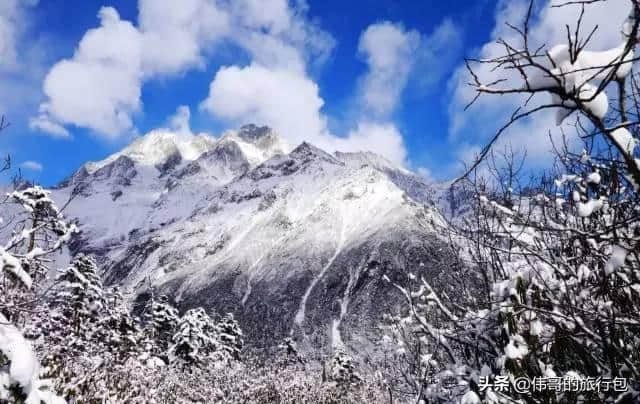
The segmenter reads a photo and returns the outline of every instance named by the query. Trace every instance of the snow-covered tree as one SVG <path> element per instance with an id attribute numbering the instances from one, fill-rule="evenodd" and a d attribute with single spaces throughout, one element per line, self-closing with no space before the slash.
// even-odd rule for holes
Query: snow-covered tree
<path id="1" fill-rule="evenodd" d="M 225 351 L 235 360 L 240 360 L 241 352 L 244 344 L 242 331 L 238 323 L 235 319 L 232 313 L 229 313 L 223 317 L 217 325 L 217 333 L 221 347 Z"/>
<path id="2" fill-rule="evenodd" d="M 92 402 L 109 398 L 113 403 L 124 397 L 135 398 L 139 387 L 144 385 L 144 364 L 137 359 L 142 355 L 140 344 L 142 337 L 139 325 L 117 288 L 104 291 L 95 260 L 80 253 L 58 276 L 55 283 L 53 296 L 49 300 L 49 310 L 38 317 L 36 328 L 45 339 L 38 339 L 39 349 L 44 357 L 45 375 L 54 380 L 56 390 L 64 397 L 73 402 Z"/>
<path id="3" fill-rule="evenodd" d="M 98 324 L 98 335 L 105 350 L 112 353 L 117 363 L 123 363 L 130 357 L 137 355 L 140 348 L 140 340 L 142 337 L 142 333 L 140 325 L 136 318 L 134 318 L 122 295 L 116 287 L 105 293 L 105 302 L 104 309 Z"/>
<path id="4" fill-rule="evenodd" d="M 173 337 L 173 344 L 170 349 L 171 355 L 177 360 L 186 364 L 200 364 L 207 363 L 215 353 L 220 353 L 221 347 L 218 339 L 216 325 L 203 308 L 195 308 L 187 311 L 181 318 L 178 326 L 177 331 Z"/>
<path id="5" fill-rule="evenodd" d="M 17 321 L 19 316 L 29 310 L 36 302 L 35 296 L 31 293 L 37 291 L 33 283 L 37 284 L 48 271 L 47 263 L 50 256 L 64 245 L 76 230 L 75 226 L 66 222 L 56 206 L 49 196 L 49 192 L 36 186 L 10 192 L 2 203 L 3 210 L 2 225 L 2 235 L 4 243 L 0 248 L 0 254 L 3 258 L 3 267 L 1 275 L 4 281 L 0 283 L 0 307 L 9 319 Z M 25 294 L 25 288 L 31 292 Z"/>
<path id="6" fill-rule="evenodd" d="M 217 324 L 202 307 L 186 311 L 180 319 L 177 330 L 172 339 L 173 343 L 169 351 L 171 357 L 176 361 L 185 365 L 202 365 L 227 362 L 240 359 L 240 354 L 243 346 L 242 331 L 231 313 L 227 314 Z"/>
<path id="7" fill-rule="evenodd" d="M 603 51 L 589 50 L 590 44 L 599 26 L 584 28 L 583 18 L 586 8 L 607 0 L 570 1 L 557 4 L 550 10 L 575 10 L 575 23 L 573 27 L 566 25 L 567 41 L 548 48 L 546 44 L 533 44 L 529 28 L 533 19 L 534 1 L 530 2 L 528 11 L 522 24 L 511 21 L 510 25 L 518 39 L 515 43 L 500 39 L 497 44 L 504 52 L 496 58 L 466 61 L 471 85 L 477 94 L 469 106 L 482 96 L 524 95 L 528 99 L 513 114 L 510 119 L 481 151 L 463 178 L 473 172 L 486 158 L 494 145 L 508 129 L 517 122 L 531 117 L 544 110 L 554 110 L 557 125 L 568 121 L 570 117 L 576 117 L 578 129 L 587 132 L 584 137 L 595 135 L 601 141 L 612 147 L 628 181 L 637 189 L 640 185 L 640 165 L 634 155 L 637 138 L 633 133 L 636 129 L 637 114 L 634 110 L 637 104 L 636 79 L 633 72 L 640 17 L 640 6 L 636 0 L 620 0 L 629 3 L 630 12 L 626 21 L 618 22 L 620 29 L 620 40 L 617 46 Z M 529 101 L 536 97 L 551 99 L 541 104 Z M 610 25 L 609 21 L 603 20 L 603 25 Z M 533 136 L 546 136 L 542 133 Z"/>
<path id="8" fill-rule="evenodd" d="M 291 337 L 286 337 L 283 341 L 278 347 L 280 351 L 284 356 L 282 361 L 285 363 L 292 364 L 298 363 L 304 366 L 305 364 L 304 357 L 300 352 L 297 345 L 296 341 Z"/>
<path id="9" fill-rule="evenodd" d="M 73 261 L 56 279 L 57 285 L 52 303 L 53 308 L 58 310 L 61 317 L 70 324 L 76 335 L 83 333 L 90 333 L 100 319 L 100 313 L 104 307 L 105 298 L 101 280 L 97 272 L 97 266 L 94 260 L 90 257 L 80 254 Z"/>
<path id="10" fill-rule="evenodd" d="M 340 384 L 349 384 L 360 381 L 361 378 L 357 371 L 352 357 L 343 350 L 341 349 L 337 349 L 331 362 L 331 366 L 330 371 L 331 379 Z"/>
<path id="11" fill-rule="evenodd" d="M 166 355 L 171 344 L 173 336 L 177 329 L 178 323 L 180 318 L 177 309 L 170 304 L 167 297 L 163 295 L 157 296 L 152 292 L 151 295 L 145 306 L 143 313 L 143 319 L 145 323 L 145 331 L 148 336 L 151 343 L 151 350 L 153 355 Z"/>
<path id="12" fill-rule="evenodd" d="M 1 205 L 3 215 L 0 248 L 0 346 L 0 401 L 6 402 L 47 403 L 61 403 L 65 401 L 54 394 L 50 382 L 40 378 L 40 364 L 31 345 L 24 337 L 20 328 L 29 318 L 29 314 L 39 311 L 45 294 L 39 287 L 38 283 L 48 271 L 47 263 L 49 257 L 67 242 L 76 229 L 65 221 L 55 204 L 49 197 L 49 193 L 39 187 L 30 187 L 9 193 Z"/>
<path id="13" fill-rule="evenodd" d="M 103 311 L 105 307 L 104 293 L 101 280 L 97 273 L 96 261 L 80 253 L 68 267 L 60 271 L 56 279 L 53 295 L 49 300 L 48 310 L 37 318 L 36 327 L 47 339 L 41 342 L 47 376 L 55 379 L 57 388 L 64 397 L 78 399 L 82 397 L 85 389 L 79 381 L 85 369 L 89 367 L 90 358 L 94 355 L 103 340 L 98 333 Z"/>
<path id="14" fill-rule="evenodd" d="M 34 403 L 57 404 L 66 403 L 63 399 L 55 394 L 51 381 L 40 378 L 40 365 L 31 344 L 26 340 L 19 329 L 10 323 L 4 315 L 0 314 L 0 402 L 13 403 Z"/>
<path id="15" fill-rule="evenodd" d="M 588 51 L 589 36 L 580 37 L 581 10 L 596 1 L 567 2 L 563 7 L 577 7 L 575 30 L 568 30 L 567 43 L 549 49 L 529 50 L 528 29 L 531 8 L 523 27 L 514 27 L 522 38 L 522 44 L 501 43 L 506 51 L 500 59 L 476 61 L 493 66 L 492 72 L 518 71 L 521 82 L 513 87 L 505 87 L 504 80 L 494 77 L 485 82 L 468 64 L 478 94 L 551 94 L 551 103 L 538 108 L 556 108 L 559 123 L 576 113 L 577 130 L 585 145 L 585 150 L 574 154 L 569 147 L 558 148 L 558 164 L 551 181 L 547 175 L 536 181 L 528 181 L 526 193 L 514 186 L 490 192 L 489 187 L 472 180 L 474 212 L 465 224 L 455 227 L 452 234 L 459 257 L 478 274 L 456 297 L 443 295 L 425 278 L 416 279 L 417 286 L 411 290 L 396 285 L 407 300 L 408 315 L 395 321 L 401 349 L 421 349 L 422 358 L 412 375 L 419 382 L 418 400 L 433 402 L 497 403 L 502 402 L 637 402 L 640 398 L 640 274 L 640 167 L 636 145 L 640 139 L 636 106 L 640 103 L 632 69 L 640 15 L 640 3 L 630 0 L 630 18 L 623 24 L 621 45 L 605 52 Z M 536 389 L 531 382 L 544 377 L 583 381 L 589 378 L 623 378 L 629 384 L 602 390 Z M 539 110 L 524 104 L 505 127 Z M 490 152 L 493 142 L 489 143 L 471 167 L 466 179 Z M 617 89 L 617 99 L 608 106 Z M 494 140 L 504 132 L 501 128 Z"/>

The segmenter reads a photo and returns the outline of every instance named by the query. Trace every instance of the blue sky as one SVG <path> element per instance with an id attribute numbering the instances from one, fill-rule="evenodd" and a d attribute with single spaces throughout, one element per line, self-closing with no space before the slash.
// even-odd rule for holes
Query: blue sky
<path id="1" fill-rule="evenodd" d="M 47 185 L 55 184 L 88 160 L 100 160 L 153 128 L 166 127 L 180 105 L 190 110 L 189 131 L 219 135 L 223 130 L 250 122 L 274 126 L 293 144 L 305 139 L 325 148 L 352 150 L 369 149 L 411 169 L 443 181 L 456 173 L 457 162 L 470 156 L 499 122 L 491 118 L 481 129 L 474 120 L 485 111 L 473 111 L 461 116 L 463 80 L 455 78 L 464 57 L 481 53 L 499 33 L 505 16 L 512 16 L 525 1 L 478 1 L 324 0 L 188 0 L 183 3 L 150 0 L 105 2 L 92 0 L 9 0 L 0 7 L 0 61 L 0 110 L 12 123 L 0 136 L 0 152 L 11 154 L 16 166 L 21 166 L 26 177 Z M 540 7 L 539 27 L 545 27 L 545 7 Z M 484 116 L 495 118 L 501 115 L 491 111 Z M 183 10 L 171 9 L 189 3 Z M 191 6 L 191 14 L 181 12 Z"/>

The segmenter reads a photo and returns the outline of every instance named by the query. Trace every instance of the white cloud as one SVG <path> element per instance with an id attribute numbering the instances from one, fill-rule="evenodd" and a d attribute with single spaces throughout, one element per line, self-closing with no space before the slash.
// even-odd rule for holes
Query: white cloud
<path id="1" fill-rule="evenodd" d="M 249 66 L 227 66 L 218 71 L 210 86 L 209 96 L 201 104 L 201 108 L 217 118 L 234 125 L 250 122 L 272 126 L 294 145 L 306 140 L 329 151 L 373 151 L 400 165 L 407 165 L 407 153 L 401 133 L 390 119 L 391 114 L 398 104 L 412 74 L 444 74 L 446 64 L 451 64 L 452 54 L 460 50 L 460 30 L 446 19 L 428 36 L 414 30 L 408 31 L 400 24 L 384 22 L 371 25 L 361 34 L 358 50 L 369 66 L 358 88 L 358 112 L 354 118 L 354 129 L 343 135 L 331 133 L 327 126 L 328 119 L 322 112 L 324 101 L 320 96 L 318 87 L 307 72 L 310 59 L 308 54 L 321 54 L 333 44 L 312 24 L 307 23 L 296 13 L 287 14 L 283 5 L 286 1 L 275 0 L 265 3 L 265 9 L 255 10 L 256 1 L 243 0 L 236 6 L 244 11 L 245 24 L 252 26 L 262 25 L 262 29 L 243 36 L 242 41 L 253 59 Z"/>
<path id="2" fill-rule="evenodd" d="M 397 164 L 405 165 L 406 151 L 400 134 L 392 124 L 362 123 L 345 137 L 336 136 L 328 130 L 326 117 L 322 111 L 324 100 L 320 97 L 318 85 L 308 75 L 307 68 L 317 58 L 324 60 L 334 41 L 316 26 L 305 19 L 305 8 L 288 8 L 286 0 L 271 0 L 267 1 L 243 0 L 235 3 L 235 15 L 239 15 L 245 28 L 252 30 L 239 36 L 238 40 L 249 53 L 253 62 L 247 66 L 229 66 L 219 69 L 211 83 L 208 97 L 201 104 L 201 108 L 215 117 L 235 126 L 249 122 L 271 126 L 293 145 L 308 141 L 328 151 L 373 151 L 381 153 Z"/>
<path id="3" fill-rule="evenodd" d="M 309 22 L 305 15 L 306 3 L 301 0 L 291 7 L 287 0 L 258 1 L 254 0 L 186 0 L 169 4 L 152 0 L 139 0 L 138 25 L 122 20 L 113 7 L 103 7 L 99 14 L 101 25 L 86 32 L 72 58 L 63 60 L 53 66 L 44 82 L 44 92 L 48 99 L 41 106 L 39 116 L 32 120 L 32 129 L 48 131 L 59 136 L 61 126 L 73 125 L 90 129 L 100 136 L 114 138 L 126 135 L 134 130 L 132 117 L 142 109 L 140 97 L 143 83 L 158 77 L 180 74 L 190 69 L 204 67 L 208 57 L 218 43 L 229 42 L 245 50 L 253 60 L 270 68 L 291 69 L 304 72 L 307 61 L 325 60 L 333 47 L 333 39 L 313 23 Z"/>
<path id="4" fill-rule="evenodd" d="M 303 71 L 308 65 L 317 66 L 324 64 L 329 57 L 335 45 L 335 40 L 315 22 L 307 18 L 308 6 L 305 0 L 236 0 L 231 3 L 232 10 L 231 14 L 237 20 L 234 24 L 234 40 L 249 52 L 253 61 L 271 67 L 284 68 Z"/>
<path id="5" fill-rule="evenodd" d="M 41 104 L 39 116 L 31 120 L 30 127 L 57 136 L 62 135 L 64 125 L 73 125 L 90 129 L 99 135 L 108 138 L 116 138 L 134 132 L 133 116 L 142 110 L 141 93 L 144 82 L 159 76 L 181 73 L 188 69 L 202 67 L 205 63 L 204 52 L 229 32 L 229 17 L 227 12 L 218 7 L 216 1 L 200 0 L 187 0 L 170 4 L 149 0 L 139 0 L 138 26 L 121 19 L 116 9 L 111 7 L 102 7 L 99 12 L 100 26 L 86 32 L 72 58 L 60 61 L 52 67 L 44 81 L 43 89 L 48 101 Z"/>
<path id="6" fill-rule="evenodd" d="M 410 81 L 416 83 L 419 90 L 425 91 L 440 80 L 461 50 L 461 29 L 448 19 L 444 19 L 428 36 L 415 30 L 406 30 L 402 24 L 385 21 L 370 25 L 360 36 L 358 51 L 368 64 L 368 71 L 360 82 L 359 97 L 365 113 L 377 118 L 388 118 L 401 102 L 402 95 Z"/>
<path id="7" fill-rule="evenodd" d="M 383 124 L 365 121 L 359 123 L 356 129 L 349 132 L 347 138 L 336 138 L 332 141 L 332 145 L 331 149 L 335 150 L 356 152 L 361 151 L 372 151 L 383 156 L 392 162 L 400 166 L 406 166 L 407 153 L 402 136 L 393 123 L 386 123 Z"/>
<path id="8" fill-rule="evenodd" d="M 170 5 L 151 0 L 140 0 L 137 24 L 121 19 L 114 7 L 104 7 L 99 12 L 100 25 L 86 32 L 72 57 L 58 62 L 49 70 L 43 85 L 46 101 L 40 105 L 39 114 L 30 121 L 30 128 L 59 137 L 70 137 L 68 126 L 88 128 L 100 136 L 112 139 L 135 133 L 134 116 L 142 111 L 141 92 L 146 82 L 162 77 L 179 75 L 191 69 L 202 68 L 220 43 L 230 43 L 242 49 L 250 59 L 249 65 L 223 67 L 217 72 L 210 85 L 209 95 L 201 104 L 201 109 L 232 126 L 253 122 L 272 126 L 294 145 L 306 140 L 328 150 L 366 150 L 380 153 L 395 163 L 405 166 L 407 154 L 400 131 L 387 119 L 398 104 L 412 72 L 431 70 L 453 46 L 444 46 L 447 42 L 455 44 L 459 34 L 451 22 L 445 21 L 428 36 L 404 29 L 401 25 L 386 22 L 372 25 L 361 36 L 359 50 L 370 68 L 362 80 L 361 97 L 366 107 L 354 122 L 354 129 L 344 136 L 337 136 L 329 131 L 318 86 L 308 72 L 328 59 L 335 44 L 335 40 L 307 17 L 308 6 L 305 1 L 271 0 L 188 0 Z M 191 133 L 189 107 L 180 107 L 168 123 L 174 132 Z"/>
<path id="9" fill-rule="evenodd" d="M 24 161 L 20 166 L 21 168 L 26 169 L 32 171 L 37 171 L 39 172 L 43 170 L 43 166 L 41 163 L 34 161 Z"/>
<path id="10" fill-rule="evenodd" d="M 270 69 L 260 65 L 253 64 L 243 68 L 235 66 L 223 68 L 218 72 L 211 84 L 209 96 L 201 105 L 205 110 L 218 117 L 236 124 L 241 124 L 250 121 L 269 125 L 276 129 L 293 144 L 297 144 L 311 137 L 322 136 L 326 131 L 326 123 L 319 113 L 324 101 L 319 96 L 318 86 L 311 80 L 299 72 L 279 69 Z"/>
<path id="11" fill-rule="evenodd" d="M 218 5 L 217 1 L 195 0 L 185 0 L 173 2 L 163 2 L 155 0 L 140 0 L 138 22 L 141 35 L 143 53 L 143 69 L 146 76 L 152 76 L 158 74 L 176 74 L 193 67 L 203 67 L 205 63 L 205 52 L 213 45 L 229 34 L 231 30 L 229 13 Z"/>
<path id="12" fill-rule="evenodd" d="M 43 44 L 44 37 L 39 37 L 39 41 L 34 41 L 28 36 L 31 27 L 30 16 L 33 7 L 37 4 L 37 0 L 1 0 L 0 5 L 0 94 L 4 94 L 0 99 L 0 114 L 7 115 L 15 125 L 20 125 L 23 113 L 27 110 L 31 110 L 36 106 L 40 99 L 39 83 L 43 75 L 43 60 L 46 50 Z"/>
<path id="13" fill-rule="evenodd" d="M 402 25 L 389 22 L 381 22 L 370 26 L 361 34 L 358 50 L 366 60 L 369 70 L 362 83 L 361 97 L 364 108 L 376 116 L 386 116 L 393 112 L 399 101 L 400 96 L 406 85 L 412 68 L 413 54 L 418 48 L 420 40 L 420 34 L 416 31 L 406 31 Z"/>
<path id="14" fill-rule="evenodd" d="M 232 3 L 232 8 L 235 14 L 241 19 L 245 26 L 251 29 L 265 29 L 275 34 L 281 33 L 289 29 L 292 17 L 290 8 L 287 0 L 237 0 Z"/>
<path id="15" fill-rule="evenodd" d="M 3 0 L 0 4 L 0 71 L 14 71 L 19 68 L 18 52 L 17 48 L 25 28 L 25 13 L 27 8 L 37 4 L 37 0 Z"/>
<path id="16" fill-rule="evenodd" d="M 293 5 L 287 0 L 236 0 L 231 3 L 231 15 L 234 20 L 233 41 L 239 45 L 248 52 L 253 62 L 263 65 L 269 68 L 292 70 L 305 73 L 308 64 L 315 65 L 320 65 L 327 60 L 335 44 L 334 39 L 316 24 L 307 18 L 307 6 L 305 2 L 300 0 Z"/>
<path id="17" fill-rule="evenodd" d="M 43 90 L 49 100 L 41 105 L 39 116 L 32 121 L 32 127 L 39 129 L 69 124 L 89 128 L 110 138 L 115 138 L 133 128 L 131 115 L 141 109 L 140 99 L 142 74 L 142 49 L 139 31 L 129 22 L 121 20 L 117 11 L 110 7 L 102 7 L 98 15 L 102 26 L 87 31 L 71 59 L 63 60 L 54 65 L 44 80 Z"/>
<path id="18" fill-rule="evenodd" d="M 191 115 L 190 108 L 183 105 L 178 107 L 175 114 L 169 118 L 169 128 L 171 131 L 180 135 L 191 135 L 193 134 L 190 127 L 190 119 Z"/>
<path id="19" fill-rule="evenodd" d="M 15 38 L 15 24 L 13 20 L 13 14 L 15 9 L 7 6 L 8 3 L 3 5 L 0 15 L 0 68 L 5 69 L 10 69 L 15 67 L 16 61 Z"/>
<path id="20" fill-rule="evenodd" d="M 209 96 L 200 106 L 213 115 L 228 122 L 234 126 L 249 122 L 254 122 L 271 126 L 293 145 L 307 141 L 328 151 L 373 151 L 379 153 L 400 166 L 405 164 L 406 152 L 401 135 L 392 123 L 380 124 L 369 122 L 363 122 L 345 137 L 336 136 L 328 132 L 326 118 L 320 111 L 324 103 L 320 96 L 317 84 L 300 72 L 267 68 L 260 65 L 253 64 L 243 68 L 233 66 L 220 69 L 211 84 Z"/>
<path id="21" fill-rule="evenodd" d="M 482 96 L 467 112 L 463 111 L 465 105 L 469 103 L 475 95 L 474 90 L 466 84 L 471 80 L 465 67 L 460 64 L 451 82 L 452 101 L 449 107 L 450 124 L 449 131 L 449 140 L 462 149 L 484 145 L 497 129 L 508 121 L 515 108 L 521 105 L 525 99 L 521 96 Z M 546 161 L 552 146 L 549 140 L 549 129 L 552 129 L 552 137 L 558 141 L 562 133 L 555 129 L 555 120 L 553 111 L 546 111 L 529 119 L 518 122 L 503 135 L 497 147 L 509 142 L 517 150 L 527 149 L 529 162 L 535 165 Z M 582 23 L 583 35 L 587 35 L 597 24 L 599 28 L 587 46 L 591 50 L 602 50 L 619 44 L 621 36 L 620 28 L 630 11 L 630 1 L 616 1 L 614 2 L 600 2 L 588 5 Z M 553 9 L 548 1 L 536 11 L 530 25 L 530 48 L 535 49 L 543 45 L 548 49 L 557 44 L 566 42 L 566 24 L 569 24 L 573 32 L 580 9 L 579 5 Z M 504 46 L 497 44 L 496 39 L 501 38 L 513 44 L 516 48 L 522 46 L 519 35 L 506 26 L 507 21 L 517 26 L 522 24 L 529 4 L 528 0 L 503 0 L 498 3 L 496 11 L 496 24 L 491 35 L 491 41 L 483 45 L 477 52 L 477 58 L 490 59 L 504 53 Z M 492 81 L 497 78 L 488 65 L 476 66 L 476 72 L 485 82 Z M 500 85 L 507 87 L 514 83 L 520 83 L 518 73 L 514 71 L 512 75 L 501 75 L 506 81 Z M 528 107 L 533 107 L 547 101 L 547 96 L 543 95 L 530 101 Z M 568 135 L 573 135 L 574 131 L 566 127 Z M 469 165 L 473 160 L 465 160 Z"/>
<path id="22" fill-rule="evenodd" d="M 34 131 L 44 132 L 55 138 L 64 138 L 68 139 L 71 138 L 71 135 L 67 129 L 63 126 L 55 122 L 48 118 L 47 114 L 40 114 L 39 116 L 33 117 L 29 119 L 29 128 Z"/>
<path id="23" fill-rule="evenodd" d="M 442 79 L 458 61 L 463 49 L 463 37 L 462 28 L 458 26 L 450 19 L 446 18 L 428 35 L 422 35 L 421 40 L 420 47 L 415 55 L 414 70 L 412 76 L 422 90 L 428 90 Z"/>
<path id="24" fill-rule="evenodd" d="M 260 32 L 251 32 L 239 39 L 251 55 L 253 61 L 268 67 L 281 70 L 290 70 L 302 73 L 306 70 L 306 63 L 300 51 L 291 45 L 283 41 L 276 37 Z"/>
<path id="25" fill-rule="evenodd" d="M 139 0 L 139 12 L 137 24 L 122 20 L 114 7 L 104 7 L 99 12 L 100 25 L 86 32 L 72 57 L 58 62 L 48 72 L 43 87 L 47 100 L 40 105 L 39 114 L 30 120 L 30 129 L 45 132 L 57 137 L 70 137 L 68 125 L 87 128 L 100 136 L 112 139 L 135 132 L 133 117 L 142 110 L 141 93 L 145 83 L 156 78 L 184 73 L 190 69 L 203 67 L 218 44 L 224 42 L 238 46 L 246 52 L 252 62 L 246 66 L 228 66 L 220 69 L 211 82 L 209 97 L 201 103 L 201 108 L 217 118 L 234 126 L 250 122 L 271 125 L 293 144 L 308 141 L 328 150 L 367 150 L 380 153 L 399 165 L 406 164 L 406 153 L 401 134 L 393 124 L 363 117 L 353 130 L 343 137 L 332 135 L 327 128 L 327 118 L 322 112 L 323 103 L 318 86 L 309 75 L 309 70 L 323 63 L 328 59 L 335 44 L 334 38 L 307 17 L 308 6 L 304 0 L 292 2 L 285 0 L 186 0 L 172 6 L 152 0 Z M 190 109 L 182 105 L 167 123 L 173 132 L 190 134 Z M 388 69 L 383 56 L 367 43 L 364 47 L 376 69 Z M 391 52 L 402 52 L 401 58 L 407 57 L 406 49 L 396 50 L 395 38 L 387 38 Z M 419 36 L 417 32 L 410 34 L 403 31 L 402 35 Z"/>
<path id="26" fill-rule="evenodd" d="M 48 100 L 41 105 L 39 116 L 31 121 L 31 128 L 57 135 L 61 134 L 60 127 L 70 124 L 90 129 L 101 136 L 113 139 L 134 132 L 133 116 L 142 109 L 141 90 L 145 82 L 159 76 L 177 74 L 189 69 L 203 67 L 205 63 L 205 53 L 210 47 L 229 33 L 229 14 L 214 1 L 202 0 L 187 0 L 170 4 L 151 0 L 140 0 L 138 26 L 121 19 L 116 9 L 111 7 L 102 7 L 99 13 L 100 26 L 86 32 L 72 58 L 60 61 L 51 68 L 44 82 L 43 89 Z"/>

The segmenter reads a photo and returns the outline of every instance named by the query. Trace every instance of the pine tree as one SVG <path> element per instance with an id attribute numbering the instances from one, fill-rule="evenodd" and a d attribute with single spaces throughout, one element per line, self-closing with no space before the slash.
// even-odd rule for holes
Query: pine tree
<path id="1" fill-rule="evenodd" d="M 91 352 L 96 352 L 103 339 L 99 332 L 101 315 L 106 303 L 101 280 L 97 272 L 97 266 L 94 260 L 80 253 L 72 262 L 57 278 L 55 291 L 50 303 L 50 314 L 42 323 L 43 333 L 49 337 L 45 349 L 47 354 L 42 363 L 47 367 L 46 376 L 55 378 L 64 396 L 78 395 L 82 389 L 77 380 L 78 376 L 76 366 L 82 366 L 92 356 Z M 71 389 L 67 389 L 68 385 L 76 385 Z"/>
<path id="2" fill-rule="evenodd" d="M 107 351 L 113 354 L 115 358 L 119 363 L 123 363 L 129 357 L 135 354 L 139 348 L 139 341 L 141 337 L 140 327 L 138 323 L 131 314 L 120 292 L 115 288 L 106 294 L 103 317 L 100 321 L 98 328 L 98 333 L 100 336 L 101 343 Z"/>
<path id="3" fill-rule="evenodd" d="M 145 332 L 150 342 L 152 354 L 161 356 L 165 355 L 172 343 L 173 336 L 176 332 L 180 318 L 177 310 L 169 302 L 167 297 L 163 295 L 157 296 L 152 294 L 146 305 L 144 310 Z"/>
<path id="4" fill-rule="evenodd" d="M 48 367 L 47 377 L 55 377 L 58 388 L 66 398 L 75 402 L 93 402 L 109 396 L 114 400 L 122 394 L 126 396 L 134 390 L 143 376 L 130 374 L 140 372 L 144 365 L 137 359 L 141 357 L 141 341 L 143 337 L 139 321 L 133 317 L 120 292 L 116 288 L 103 292 L 95 261 L 81 254 L 73 262 L 58 278 L 60 285 L 51 304 L 52 309 L 48 326 L 52 343 L 45 347 L 46 356 L 45 363 Z"/>
<path id="5" fill-rule="evenodd" d="M 47 318 L 40 321 L 43 333 L 51 338 L 51 344 L 58 359 L 71 355 L 75 352 L 83 352 L 88 344 L 94 339 L 100 317 L 100 312 L 104 306 L 104 293 L 102 289 L 102 283 L 97 273 L 97 266 L 93 259 L 84 255 L 80 254 L 73 261 L 57 278 L 55 291 L 53 297 L 50 301 L 50 311 Z"/>
<path id="6" fill-rule="evenodd" d="M 305 364 L 303 357 L 299 351 L 295 340 L 290 337 L 286 337 L 283 341 L 278 347 L 284 355 L 284 361 L 286 364 L 293 363 L 299 363 L 304 366 Z"/>
<path id="7" fill-rule="evenodd" d="M 242 350 L 244 342 L 243 341 L 243 333 L 238 323 L 235 319 L 232 313 L 228 313 L 217 325 L 219 340 L 223 350 L 227 352 L 234 360 L 240 360 L 240 354 Z"/>
<path id="8" fill-rule="evenodd" d="M 97 272 L 97 266 L 94 260 L 80 253 L 74 260 L 71 265 L 58 276 L 57 281 L 59 285 L 53 301 L 53 306 L 59 310 L 65 321 L 72 325 L 72 330 L 76 336 L 91 332 L 98 321 L 98 312 L 104 307 L 104 293 L 101 280 Z"/>
<path id="9" fill-rule="evenodd" d="M 214 352 L 220 352 L 220 346 L 217 339 L 217 331 L 215 325 L 212 320 L 203 308 L 196 308 L 188 311 L 181 317 L 176 334 L 173 337 L 173 345 L 170 350 L 170 354 L 177 360 L 186 364 L 203 364 L 208 362 L 213 356 Z"/>
<path id="10" fill-rule="evenodd" d="M 331 378 L 338 383 L 343 384 L 347 384 L 359 381 L 361 380 L 351 357 L 344 350 L 338 349 L 336 351 L 331 364 Z"/>

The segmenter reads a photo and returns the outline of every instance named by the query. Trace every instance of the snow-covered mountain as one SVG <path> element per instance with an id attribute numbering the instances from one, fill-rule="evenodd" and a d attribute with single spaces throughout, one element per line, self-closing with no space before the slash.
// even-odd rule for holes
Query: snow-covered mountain
<path id="1" fill-rule="evenodd" d="M 151 132 L 122 151 L 98 163 L 87 163 L 53 192 L 60 204 L 72 198 L 65 211 L 78 220 L 82 230 L 71 249 L 95 254 L 103 264 L 105 282 L 130 287 L 142 300 L 151 285 L 170 295 L 182 310 L 202 305 L 218 312 L 233 312 L 239 320 L 251 346 L 267 347 L 292 334 L 302 345 L 320 347 L 345 346 L 359 351 L 378 335 L 377 326 L 383 314 L 396 307 L 401 297 L 383 278 L 405 282 L 409 273 L 422 273 L 437 279 L 447 275 L 441 268 L 444 254 L 437 226 L 444 225 L 433 201 L 436 189 L 418 177 L 372 153 L 327 153 L 305 142 L 292 149 L 269 128 L 247 125 L 218 139 Z"/>

